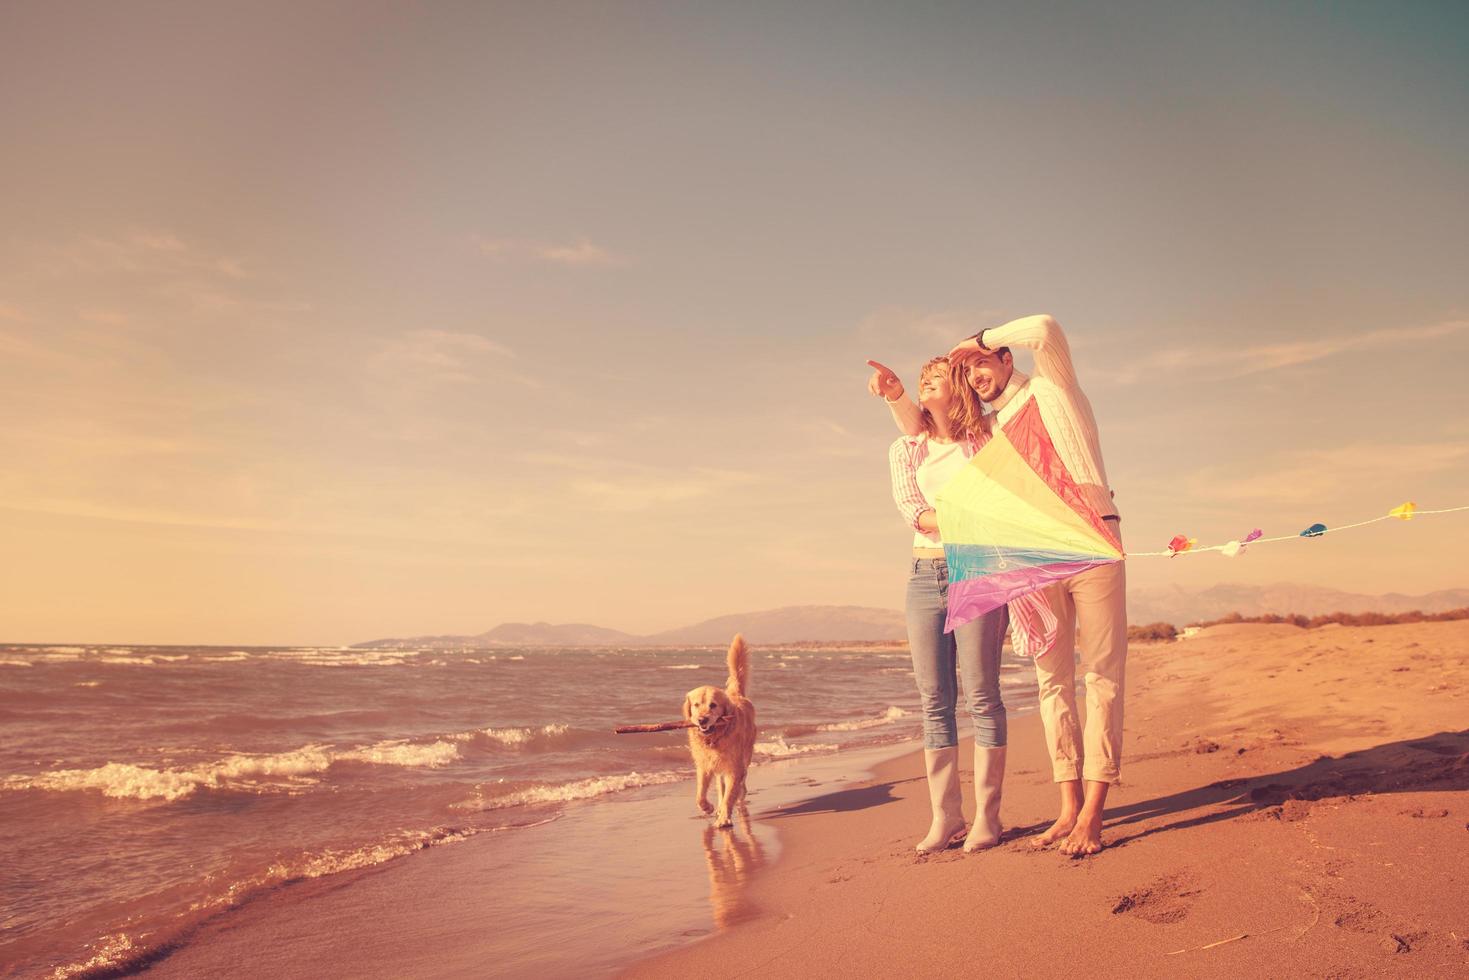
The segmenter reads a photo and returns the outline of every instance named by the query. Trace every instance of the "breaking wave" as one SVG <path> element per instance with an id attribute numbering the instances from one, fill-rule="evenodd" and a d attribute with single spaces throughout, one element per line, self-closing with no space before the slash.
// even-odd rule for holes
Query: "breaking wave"
<path id="1" fill-rule="evenodd" d="M 455 809 L 478 810 L 492 810 L 526 805 L 577 801 L 649 786 L 659 785 L 688 779 L 691 775 L 687 770 L 644 773 L 635 772 L 587 778 L 564 783 L 534 786 L 502 795 L 485 797 L 481 788 L 474 799 L 455 805 Z"/>
<path id="2" fill-rule="evenodd" d="M 447 741 L 438 741 L 428 744 L 412 744 L 396 741 L 388 741 L 343 753 L 335 757 L 337 761 L 351 761 L 372 764 L 420 768 L 440 768 L 454 762 L 459 756 L 459 747 Z"/>
<path id="3" fill-rule="evenodd" d="M 784 759 L 815 752 L 827 753 L 839 751 L 839 746 L 834 744 L 816 743 L 800 745 L 792 745 L 782 736 L 777 736 L 773 739 L 755 742 L 754 749 L 757 756 L 763 756 L 769 759 Z"/>
<path id="4" fill-rule="evenodd" d="M 493 742 L 510 747 L 522 747 L 539 738 L 552 738 L 566 734 L 569 730 L 568 724 L 549 724 L 537 728 L 529 727 L 489 728 L 473 732 L 461 733 L 450 737 L 457 741 L 467 741 L 481 736 Z"/>
<path id="5" fill-rule="evenodd" d="M 889 706 L 881 716 L 870 718 L 852 720 L 818 725 L 815 730 L 824 732 L 857 731 L 879 727 L 890 724 L 909 715 L 906 710 L 897 706 Z"/>
<path id="6" fill-rule="evenodd" d="M 459 747 L 445 740 L 423 745 L 391 741 L 339 751 L 324 745 L 308 745 L 292 751 L 265 755 L 236 754 L 209 765 L 191 768 L 154 768 L 128 763 L 110 762 L 96 768 L 55 770 L 32 776 L 10 776 L 0 781 L 0 790 L 99 791 L 106 797 L 124 799 L 175 801 L 191 796 L 200 789 L 236 789 L 254 792 L 288 789 L 314 783 L 316 777 L 340 761 L 406 767 L 440 768 L 458 759 Z"/>
<path id="7" fill-rule="evenodd" d="M 417 651 L 392 650 L 363 650 L 345 649 L 303 648 L 271 651 L 266 655 L 269 659 L 290 661 L 310 666 L 333 667 L 345 667 L 366 666 L 370 667 L 399 666 L 411 662 Z"/>

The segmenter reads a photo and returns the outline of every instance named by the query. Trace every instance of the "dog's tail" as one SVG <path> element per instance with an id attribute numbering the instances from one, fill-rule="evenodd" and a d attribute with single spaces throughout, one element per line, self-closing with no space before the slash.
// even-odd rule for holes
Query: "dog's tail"
<path id="1" fill-rule="evenodd" d="M 731 643 L 727 657 L 729 676 L 727 683 L 727 691 L 734 696 L 748 697 L 749 669 L 749 659 L 747 647 L 741 634 L 736 634 Z"/>

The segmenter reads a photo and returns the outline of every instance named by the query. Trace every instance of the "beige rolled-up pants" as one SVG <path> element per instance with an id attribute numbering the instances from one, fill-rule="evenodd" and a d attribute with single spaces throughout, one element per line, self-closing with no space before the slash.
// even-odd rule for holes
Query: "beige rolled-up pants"
<path id="1" fill-rule="evenodd" d="M 1114 784 L 1119 779 L 1123 731 L 1123 709 L 1127 632 L 1125 560 L 1092 569 L 1046 588 L 1045 593 L 1059 622 L 1055 645 L 1035 660 L 1039 692 L 1039 706 L 1056 782 L 1083 779 Z M 1086 714 L 1084 738 L 1078 721 L 1075 679 L 1078 643 L 1086 693 Z"/>

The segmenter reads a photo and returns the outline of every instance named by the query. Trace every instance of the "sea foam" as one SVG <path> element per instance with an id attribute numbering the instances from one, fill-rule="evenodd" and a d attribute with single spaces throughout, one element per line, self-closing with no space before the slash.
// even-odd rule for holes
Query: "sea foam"
<path id="1" fill-rule="evenodd" d="M 396 741 L 388 741 L 340 754 L 336 758 L 340 760 L 409 767 L 442 768 L 459 758 L 459 748 L 449 741 L 439 741 L 429 744 L 412 744 Z"/>
<path id="2" fill-rule="evenodd" d="M 897 706 L 889 706 L 883 715 L 876 717 L 817 725 L 817 731 L 829 732 L 844 731 L 859 731 L 883 726 L 894 722 L 908 715 L 906 710 Z"/>
<path id="3" fill-rule="evenodd" d="M 839 750 L 839 746 L 825 743 L 815 743 L 800 745 L 791 745 L 781 735 L 771 740 L 757 741 L 754 746 L 754 752 L 758 755 L 764 756 L 770 759 L 784 759 L 815 752 L 835 752 Z"/>
<path id="4" fill-rule="evenodd" d="M 51 980 L 68 980 L 73 977 L 96 972 L 105 974 L 122 966 L 138 952 L 131 938 L 126 933 L 117 933 L 102 938 L 91 947 L 92 957 L 84 962 L 57 967 L 50 975 Z"/>
<path id="5" fill-rule="evenodd" d="M 12 790 L 73 791 L 99 790 L 106 797 L 172 802 L 190 796 L 200 789 L 239 789 L 254 792 L 288 789 L 314 783 L 317 776 L 340 762 L 438 769 L 455 761 L 459 755 L 458 746 L 443 740 L 427 744 L 412 744 L 401 741 L 389 741 L 339 751 L 325 745 L 309 745 L 279 754 L 234 754 L 215 763 L 189 768 L 152 768 L 129 763 L 110 762 L 92 769 L 61 769 L 30 776 L 10 776 L 0 781 L 0 789 Z"/>
<path id="6" fill-rule="evenodd" d="M 456 809 L 492 810 L 525 805 L 576 801 L 648 786 L 659 785 L 688 779 L 688 771 L 663 771 L 648 773 L 635 772 L 588 778 L 565 783 L 535 786 L 498 797 L 482 798 L 456 805 Z"/>
<path id="7" fill-rule="evenodd" d="M 549 738 L 565 734 L 569 729 L 568 724 L 548 724 L 537 729 L 529 727 L 489 728 L 472 732 L 461 733 L 451 737 L 456 740 L 465 741 L 481 736 L 502 745 L 517 748 L 527 745 L 538 737 Z"/>

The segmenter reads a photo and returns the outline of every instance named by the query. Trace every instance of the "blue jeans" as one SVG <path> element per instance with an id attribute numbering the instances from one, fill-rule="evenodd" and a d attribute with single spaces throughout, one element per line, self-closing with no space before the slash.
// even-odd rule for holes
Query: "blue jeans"
<path id="1" fill-rule="evenodd" d="M 945 559 L 912 559 L 906 601 L 906 620 L 915 678 L 922 706 L 925 749 L 939 749 L 958 745 L 956 710 L 962 684 L 962 698 L 971 716 L 976 744 L 985 747 L 1005 746 L 1007 739 L 1006 713 L 1000 689 L 1000 656 L 1008 620 L 1008 608 L 1002 607 L 947 634 L 943 631 L 947 612 L 948 568 Z M 956 685 L 956 664 L 960 683 Z"/>

